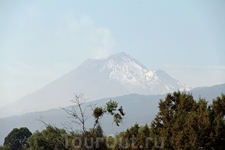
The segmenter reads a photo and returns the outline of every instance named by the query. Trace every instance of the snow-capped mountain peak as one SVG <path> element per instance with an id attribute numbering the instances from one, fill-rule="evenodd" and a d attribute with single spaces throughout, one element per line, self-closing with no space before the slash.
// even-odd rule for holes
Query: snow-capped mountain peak
<path id="1" fill-rule="evenodd" d="M 51 83 L 47 85 L 42 89 L 38 91 L 28 95 L 5 107 L 0 109 L 0 116 L 7 116 L 15 114 L 21 114 L 36 111 L 40 111 L 49 109 L 54 108 L 65 107 L 71 104 L 69 100 L 73 98 L 74 93 L 83 93 L 89 100 L 93 100 L 108 97 L 112 97 L 136 93 L 137 94 L 147 95 L 156 94 L 163 94 L 174 91 L 179 90 L 190 90 L 189 86 L 175 79 L 170 76 L 164 71 L 159 69 L 153 70 L 149 70 L 142 64 L 138 61 L 132 57 L 124 53 L 120 53 L 107 57 L 109 58 L 104 59 L 88 59 L 81 65 L 67 74 L 59 78 Z"/>
<path id="2" fill-rule="evenodd" d="M 190 90 L 191 88 L 185 84 L 178 81 L 169 76 L 165 71 L 158 69 L 153 70 L 149 70 L 143 65 L 138 61 L 130 56 L 124 53 L 119 53 L 114 55 L 113 55 L 105 59 L 103 67 L 100 70 L 100 72 L 109 72 L 109 79 L 112 80 L 119 82 L 121 85 L 128 89 L 131 93 L 148 94 L 163 94 L 169 92 L 171 92 L 177 90 Z"/>

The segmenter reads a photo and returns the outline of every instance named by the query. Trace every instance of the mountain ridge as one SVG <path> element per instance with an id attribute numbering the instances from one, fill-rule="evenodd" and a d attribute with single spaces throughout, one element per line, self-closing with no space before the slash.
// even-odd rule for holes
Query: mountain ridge
<path id="1" fill-rule="evenodd" d="M 79 66 L 63 76 L 46 85 L 45 87 L 14 102 L 0 109 L 0 117 L 8 116 L 16 114 L 21 114 L 36 111 L 40 111 L 47 110 L 53 108 L 65 107 L 70 105 L 69 100 L 73 98 L 75 92 L 82 93 L 88 96 L 90 101 L 106 97 L 112 97 L 125 95 L 130 94 L 153 95 L 162 94 L 179 90 L 185 90 L 187 91 L 191 89 L 189 86 L 175 79 L 170 76 L 164 71 L 159 69 L 152 71 L 147 69 L 144 65 L 134 58 L 122 52 L 108 57 L 104 59 L 88 59 Z"/>
<path id="2" fill-rule="evenodd" d="M 124 119 L 124 123 L 118 127 L 114 125 L 110 126 L 108 122 L 112 122 L 111 117 L 104 117 L 101 121 L 102 126 L 106 134 L 114 133 L 124 131 L 132 126 L 136 123 L 140 125 L 150 124 L 159 110 L 158 109 L 158 104 L 160 99 L 164 99 L 166 96 L 166 94 L 160 95 L 148 95 L 131 94 L 127 95 L 114 97 L 109 97 L 97 100 L 92 102 L 98 106 L 102 106 L 111 99 L 116 101 L 123 107 L 126 114 Z M 44 129 L 44 125 L 39 122 L 40 116 L 42 116 L 45 122 L 53 124 L 60 128 L 65 128 L 61 124 L 70 120 L 68 114 L 61 109 L 57 109 L 52 109 L 39 112 L 34 112 L 21 115 L 12 116 L 3 118 L 0 118 L 0 122 L 1 126 L 0 131 L 0 146 L 2 142 L 3 144 L 4 139 L 10 131 L 14 128 L 19 128 L 25 126 L 29 128 L 31 132 Z M 209 87 L 205 87 L 195 88 L 188 92 L 192 94 L 195 100 L 198 100 L 199 97 L 206 99 L 208 102 L 208 104 L 212 104 L 213 99 L 222 94 L 220 93 L 225 93 L 225 83 L 223 84 Z M 90 103 L 90 102 L 87 102 L 87 106 Z M 86 112 L 91 115 L 91 112 Z M 84 99 L 86 96 L 84 94 Z M 89 122 L 86 123 L 89 125 Z M 135 109 L 135 114 L 134 112 Z"/>

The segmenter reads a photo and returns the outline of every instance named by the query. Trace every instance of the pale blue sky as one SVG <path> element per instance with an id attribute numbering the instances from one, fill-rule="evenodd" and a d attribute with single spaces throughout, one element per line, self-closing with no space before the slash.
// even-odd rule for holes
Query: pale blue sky
<path id="1" fill-rule="evenodd" d="M 144 64 L 147 68 L 152 69 L 159 68 L 165 71 L 173 77 L 193 87 L 208 86 L 225 83 L 225 0 L 220 0 L 216 1 L 206 0 L 171 1 L 135 0 L 112 0 L 79 1 L 69 0 L 65 1 L 61 0 L 57 0 L 47 1 L 43 0 L 31 1 L 21 1 L 0 0 L 0 67 L 1 71 L 0 78 L 0 106 L 7 104 L 39 89 L 40 89 L 48 83 L 65 74 L 78 66 L 88 58 L 99 58 L 123 51 L 132 56 Z"/>

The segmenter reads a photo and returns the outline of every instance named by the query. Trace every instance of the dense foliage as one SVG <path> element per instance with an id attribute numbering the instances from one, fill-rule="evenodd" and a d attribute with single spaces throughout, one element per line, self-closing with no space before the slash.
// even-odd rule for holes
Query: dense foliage
<path id="1" fill-rule="evenodd" d="M 23 149 L 38 150 L 44 149 L 47 150 L 66 149 L 70 150 L 77 149 L 82 150 L 89 149 L 108 150 L 106 149 L 115 150 L 123 150 L 127 149 L 131 150 L 135 149 L 152 150 L 156 149 L 175 150 L 179 149 L 188 150 L 196 149 L 215 150 L 225 149 L 225 122 L 224 118 L 225 114 L 225 95 L 222 95 L 213 100 L 212 104 L 209 105 L 205 99 L 200 98 L 196 101 L 190 93 L 178 92 L 167 94 L 167 96 L 159 102 L 159 111 L 153 121 L 148 125 L 141 126 L 137 123 L 125 131 L 113 136 L 105 136 L 99 123 L 99 119 L 105 114 L 113 115 L 114 121 L 117 125 L 122 121 L 124 114 L 122 107 L 118 107 L 118 103 L 114 101 L 110 101 L 103 107 L 95 107 L 92 114 L 95 120 L 94 127 L 87 130 L 77 131 L 67 132 L 63 129 L 59 129 L 48 124 L 45 129 L 41 131 L 36 131 L 28 140 L 30 148 L 25 148 Z M 0 148 L 0 150 L 7 150 L 11 148 L 6 145 Z"/>
<path id="2" fill-rule="evenodd" d="M 21 150 L 23 148 L 29 147 L 27 140 L 32 134 L 29 130 L 28 128 L 24 127 L 23 127 L 19 129 L 18 128 L 14 128 L 7 136 L 8 137 L 5 137 L 4 143 L 5 149 L 10 148 L 12 150 Z"/>
<path id="3" fill-rule="evenodd" d="M 47 128 L 41 131 L 42 132 L 37 131 L 33 133 L 33 134 L 28 140 L 30 146 L 30 150 L 51 150 L 58 149 L 63 150 L 65 147 L 65 141 L 66 131 L 63 129 L 59 129 L 53 126 L 49 125 L 45 127 Z"/>
<path id="4" fill-rule="evenodd" d="M 157 138 L 164 138 L 164 148 L 167 149 L 223 149 L 225 146 L 225 124 L 224 120 L 225 110 L 225 94 L 213 101 L 212 105 L 208 106 L 206 100 L 200 98 L 197 102 L 194 100 L 191 94 L 188 94 L 179 92 L 175 92 L 172 94 L 168 94 L 165 100 L 160 100 L 159 107 L 159 112 L 156 117 L 151 124 L 151 136 Z"/>

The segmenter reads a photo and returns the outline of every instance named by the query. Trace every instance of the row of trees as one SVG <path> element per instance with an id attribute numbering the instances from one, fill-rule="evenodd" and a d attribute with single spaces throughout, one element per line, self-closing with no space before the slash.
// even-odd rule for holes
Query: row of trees
<path id="1" fill-rule="evenodd" d="M 158 149 L 175 150 L 180 149 L 189 150 L 193 149 L 216 150 L 221 150 L 225 148 L 225 118 L 224 120 L 225 112 L 225 95 L 222 94 L 221 97 L 216 98 L 211 105 L 208 105 L 206 100 L 201 98 L 200 97 L 198 101 L 194 100 L 192 95 L 180 92 L 175 92 L 172 94 L 168 94 L 164 100 L 160 100 L 159 105 L 159 111 L 155 118 L 149 126 L 139 127 L 137 123 L 132 127 L 121 134 L 122 139 L 127 139 L 122 141 L 123 145 L 127 145 L 126 148 L 117 147 L 116 149 L 137 149 L 152 149 L 150 150 Z"/>
<path id="2" fill-rule="evenodd" d="M 83 109 L 82 106 L 84 102 L 81 95 L 75 97 L 74 101 L 77 105 L 70 110 L 64 110 L 74 118 L 81 127 L 81 131 L 71 131 L 69 132 L 64 129 L 59 129 L 49 124 L 46 124 L 46 129 L 41 131 L 37 131 L 28 137 L 23 139 L 28 139 L 25 143 L 21 143 L 20 147 L 17 146 L 17 149 L 43 150 L 70 149 L 78 149 L 82 150 L 89 149 L 104 149 L 123 150 L 127 149 L 131 150 L 136 149 L 147 149 L 151 150 L 158 149 L 172 150 L 183 149 L 201 149 L 212 150 L 214 149 L 219 150 L 225 148 L 225 122 L 224 118 L 225 114 L 225 94 L 218 97 L 209 105 L 205 99 L 200 98 L 197 102 L 191 94 L 179 91 L 167 95 L 164 100 L 160 100 L 159 105 L 159 111 L 152 123 L 144 126 L 139 126 L 138 123 L 125 131 L 113 136 L 105 136 L 99 123 L 100 120 L 103 115 L 108 114 L 112 115 L 115 123 L 119 125 L 123 119 L 124 113 L 122 107 L 118 107 L 118 103 L 114 101 L 110 101 L 103 107 L 97 107 L 94 105 L 86 105 Z M 85 127 L 85 121 L 89 116 L 84 115 L 87 107 L 93 110 L 93 115 L 94 119 L 93 128 L 87 129 Z M 15 149 L 11 144 L 14 142 L 7 142 L 7 139 L 12 139 L 11 132 L 5 139 L 4 147 L 0 148 L 1 149 Z"/>
<path id="3" fill-rule="evenodd" d="M 75 104 L 70 108 L 64 108 L 63 110 L 70 115 L 72 119 L 70 123 L 64 124 L 65 129 L 60 129 L 52 125 L 45 122 L 42 119 L 38 120 L 46 125 L 46 129 L 39 131 L 34 132 L 33 134 L 25 127 L 18 129 L 16 128 L 11 131 L 5 139 L 4 146 L 0 146 L 0 150 L 20 150 L 24 149 L 37 150 L 48 150 L 61 149 L 59 150 L 68 149 L 74 149 L 74 147 L 81 149 L 96 149 L 96 147 L 104 147 L 104 140 L 103 133 L 102 129 L 100 125 L 100 121 L 103 116 L 108 114 L 113 117 L 113 122 L 118 126 L 122 121 L 125 114 L 122 106 L 119 107 L 117 102 L 112 100 L 108 101 L 105 106 L 96 106 L 95 104 L 91 103 L 87 105 L 86 103 L 86 99 L 84 99 L 82 94 L 78 94 L 70 101 Z M 93 127 L 89 129 L 86 128 L 86 121 L 92 116 L 94 121 L 93 123 Z M 74 122 L 77 128 L 79 126 L 81 130 L 73 131 L 73 124 Z M 96 137 L 100 140 L 97 146 L 91 141 L 96 141 Z M 89 115 L 85 113 L 89 108 L 93 113 Z M 95 146 L 86 146 L 91 144 Z M 78 141 L 75 141 L 74 138 L 78 139 Z"/>

